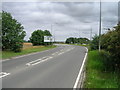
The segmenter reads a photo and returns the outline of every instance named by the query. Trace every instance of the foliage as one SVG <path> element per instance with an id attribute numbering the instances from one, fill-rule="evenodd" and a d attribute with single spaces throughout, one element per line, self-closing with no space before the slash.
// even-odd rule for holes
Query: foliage
<path id="1" fill-rule="evenodd" d="M 37 30 L 33 32 L 30 38 L 31 44 L 32 42 L 34 46 L 37 45 L 47 45 L 52 43 L 47 42 L 49 43 L 46 42 L 45 44 L 44 40 L 44 36 L 52 36 L 48 30 L 43 31 L 41 30 Z"/>
<path id="2" fill-rule="evenodd" d="M 105 59 L 103 60 L 105 67 L 106 65 L 105 70 L 106 70 L 110 71 L 108 70 L 117 71 L 115 70 L 119 71 L 118 70 L 120 71 L 120 57 L 119 59 L 120 55 L 120 24 L 119 24 L 112 29 L 108 29 L 108 32 L 102 35 L 101 36 L 101 49 L 105 50 L 103 52 L 102 50 L 102 55 Z M 91 49 L 94 50 L 98 49 L 99 37 L 100 36 L 95 35 L 95 36 L 91 42 Z"/>
<path id="3" fill-rule="evenodd" d="M 110 60 L 109 58 L 110 61 L 109 62 L 113 65 L 110 65 L 110 67 L 114 67 L 113 70 L 115 70 L 119 69 L 120 71 L 120 57 L 119 59 L 120 55 L 120 24 L 118 25 L 111 30 L 110 30 L 105 34 L 102 35 L 102 39 L 101 46 L 102 44 L 102 49 L 106 50 L 109 54 L 110 56 Z"/>
<path id="4" fill-rule="evenodd" d="M 71 38 L 67 38 L 66 43 L 69 44 L 77 44 L 75 43 L 80 44 L 88 44 L 89 43 L 89 39 L 85 38 L 79 38 L 69 37 Z"/>
<path id="5" fill-rule="evenodd" d="M 44 31 L 44 36 L 52 36 L 52 34 L 47 30 Z M 53 43 L 51 42 L 44 42 L 44 45 L 51 45 Z"/>
<path id="6" fill-rule="evenodd" d="M 92 50 L 97 50 L 98 49 L 99 41 L 99 36 L 95 35 L 93 38 L 93 40 L 91 42 L 90 46 Z"/>
<path id="7" fill-rule="evenodd" d="M 103 61 L 105 58 L 100 54 L 98 50 L 91 50 L 93 51 L 89 51 L 88 54 L 88 58 L 86 66 L 86 78 L 84 86 L 84 88 L 118 88 L 120 83 L 118 79 L 119 79 L 119 74 L 116 72 L 109 72 L 103 71 L 103 69 L 105 66 L 103 62 Z M 104 53 L 104 51 L 101 52 Z"/>
<path id="8" fill-rule="evenodd" d="M 17 52 L 21 51 L 21 49 L 23 45 L 22 42 L 23 44 L 23 40 L 26 34 L 26 32 L 22 30 L 25 28 L 18 22 L 17 21 L 17 20 L 12 17 L 11 14 L 6 12 L 2 11 L 2 50 L 7 50 L 7 49 L 11 50 L 15 52 Z"/>

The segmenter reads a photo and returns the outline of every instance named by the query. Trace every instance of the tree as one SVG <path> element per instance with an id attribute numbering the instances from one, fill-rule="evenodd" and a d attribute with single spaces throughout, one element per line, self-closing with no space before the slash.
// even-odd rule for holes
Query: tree
<path id="1" fill-rule="evenodd" d="M 93 38 L 92 42 L 91 40 L 91 46 L 90 44 L 91 49 L 95 50 L 98 49 L 99 41 L 99 36 L 95 35 Z"/>
<path id="2" fill-rule="evenodd" d="M 71 44 L 71 42 L 72 42 L 70 38 L 67 38 L 66 42 L 64 43 Z"/>
<path id="3" fill-rule="evenodd" d="M 102 48 L 110 54 L 110 60 L 109 61 L 107 60 L 106 62 L 110 62 L 110 68 L 111 66 L 113 70 L 119 69 L 120 71 L 120 57 L 119 59 L 120 55 L 120 24 L 117 25 L 117 26 L 110 30 L 105 34 L 102 35 L 102 39 L 101 42 Z"/>
<path id="4" fill-rule="evenodd" d="M 11 14 L 4 11 L 2 11 L 2 50 L 8 50 L 6 49 L 11 50 L 17 52 L 21 51 L 21 49 L 23 46 L 23 40 L 26 34 L 26 32 L 22 30 L 25 28 L 15 19 L 11 16 Z"/>
<path id="5" fill-rule="evenodd" d="M 37 45 L 43 45 L 44 43 L 44 32 L 41 30 L 37 30 L 33 32 L 30 38 L 30 40 L 33 44 L 34 46 Z"/>
<path id="6" fill-rule="evenodd" d="M 52 36 L 50 32 L 47 30 L 43 31 L 41 30 L 37 30 L 33 32 L 30 38 L 31 44 L 32 42 L 34 46 L 37 45 L 50 45 L 52 43 L 50 42 L 44 42 L 44 36 Z"/>
<path id="7" fill-rule="evenodd" d="M 71 37 L 69 38 L 67 38 L 66 43 L 69 44 L 74 44 L 76 42 L 75 39 L 76 38 Z"/>
<path id="8" fill-rule="evenodd" d="M 50 32 L 47 30 L 44 31 L 44 36 L 52 36 Z"/>
<path id="9" fill-rule="evenodd" d="M 90 41 L 88 38 L 78 38 L 78 43 L 83 44 L 89 44 L 89 40 Z"/>
<path id="10" fill-rule="evenodd" d="M 89 43 L 89 39 L 85 38 L 79 38 L 69 37 L 71 38 L 67 38 L 66 41 L 67 44 L 72 44 L 70 43 L 75 44 L 77 43 L 78 44 L 88 44 Z"/>

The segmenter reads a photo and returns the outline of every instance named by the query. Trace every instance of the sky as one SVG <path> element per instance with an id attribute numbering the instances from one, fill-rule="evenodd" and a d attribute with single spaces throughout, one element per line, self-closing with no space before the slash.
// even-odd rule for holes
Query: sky
<path id="1" fill-rule="evenodd" d="M 92 37 L 96 34 L 100 33 L 99 32 L 99 14 L 100 10 L 99 6 L 99 2 L 3 2 L 2 5 L 2 10 L 3 10 L 12 14 L 13 18 L 17 19 L 24 27 L 24 32 L 25 30 L 27 34 L 26 35 L 25 40 L 28 40 L 31 35 L 32 32 L 39 29 L 40 30 L 49 30 L 52 34 L 54 37 L 56 41 L 64 41 L 69 37 L 85 37 L 90 39 L 90 34 L 92 29 Z M 105 33 L 107 28 L 111 28 L 118 24 L 118 3 L 116 2 L 102 2 L 102 33 Z"/>

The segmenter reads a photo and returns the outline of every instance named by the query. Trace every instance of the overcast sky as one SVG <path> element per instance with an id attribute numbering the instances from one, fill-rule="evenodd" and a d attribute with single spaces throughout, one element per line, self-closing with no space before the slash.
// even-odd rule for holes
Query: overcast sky
<path id="1" fill-rule="evenodd" d="M 38 29 L 47 30 L 51 31 L 51 24 L 52 26 L 52 33 L 56 40 L 59 41 L 64 41 L 69 37 L 85 37 L 90 38 L 90 31 L 92 27 L 93 36 L 96 34 L 98 34 L 99 26 L 99 3 L 97 2 L 58 2 L 60 3 L 54 2 L 4 2 L 2 5 L 2 9 L 12 14 L 12 16 L 16 19 L 24 26 L 24 30 L 25 30 L 27 34 L 25 38 L 25 40 L 28 40 L 31 35 L 32 32 Z M 103 33 L 107 32 L 103 29 L 106 28 L 110 28 L 116 25 L 118 21 L 118 6 L 117 2 L 102 2 L 102 33 Z"/>

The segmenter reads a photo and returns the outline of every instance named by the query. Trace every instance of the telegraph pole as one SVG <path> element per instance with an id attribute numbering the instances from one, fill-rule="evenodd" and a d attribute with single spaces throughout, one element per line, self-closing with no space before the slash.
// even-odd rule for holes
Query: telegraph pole
<path id="1" fill-rule="evenodd" d="M 52 31 L 52 27 L 53 25 L 51 23 L 51 34 L 53 38 Z M 52 37 L 50 41 L 52 44 Z"/>
<path id="2" fill-rule="evenodd" d="M 90 36 L 90 42 L 92 39 L 92 27 L 91 25 Z"/>
<path id="3" fill-rule="evenodd" d="M 101 0 L 100 1 L 100 15 L 99 28 L 99 52 L 101 49 Z"/>

